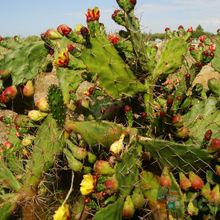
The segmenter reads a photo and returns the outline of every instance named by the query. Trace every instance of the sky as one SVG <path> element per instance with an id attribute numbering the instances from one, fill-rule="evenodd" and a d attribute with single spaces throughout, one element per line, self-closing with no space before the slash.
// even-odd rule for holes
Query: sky
<path id="1" fill-rule="evenodd" d="M 0 35 L 5 36 L 10 36 L 19 35 L 24 37 L 30 35 L 39 35 L 50 28 L 55 28 L 61 24 L 66 24 L 74 28 L 77 23 L 85 24 L 85 15 L 87 8 L 91 8 L 95 6 L 99 7 L 101 11 L 100 21 L 105 24 L 108 32 L 112 32 L 120 30 L 120 26 L 116 25 L 111 19 L 111 16 L 114 10 L 117 9 L 117 5 L 116 0 L 0 0 Z M 163 32 L 166 26 L 176 30 L 180 24 L 187 28 L 191 26 L 195 29 L 200 23 L 206 31 L 216 33 L 217 28 L 220 28 L 220 0 L 141 0 L 137 0 L 137 4 L 135 12 L 136 16 L 141 20 L 141 27 L 144 32 L 148 33 Z"/>

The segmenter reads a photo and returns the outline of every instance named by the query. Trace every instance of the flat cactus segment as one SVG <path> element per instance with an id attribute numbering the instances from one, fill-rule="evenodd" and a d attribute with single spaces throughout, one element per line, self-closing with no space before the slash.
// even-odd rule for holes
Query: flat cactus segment
<path id="1" fill-rule="evenodd" d="M 153 80 L 156 81 L 158 77 L 162 74 L 167 74 L 167 75 L 174 72 L 175 70 L 179 69 L 182 65 L 184 56 L 187 52 L 187 45 L 186 41 L 182 38 L 176 37 L 174 37 L 167 42 L 163 50 L 160 58 L 153 72 Z"/>
<path id="2" fill-rule="evenodd" d="M 203 150 L 198 148 L 199 146 L 191 144 L 192 145 L 181 144 L 169 141 L 161 140 L 156 139 L 146 138 L 146 140 L 141 140 L 140 142 L 143 146 L 144 150 L 150 152 L 155 160 L 157 160 L 162 166 L 166 166 L 182 171 L 186 172 L 190 170 L 193 170 L 197 172 L 198 170 L 202 170 L 208 167 L 212 169 L 210 165 L 209 164 L 212 158 L 211 157 L 206 150 Z"/>
<path id="3" fill-rule="evenodd" d="M 216 37 L 216 43 L 215 41 L 216 45 L 216 48 L 215 55 L 212 61 L 211 62 L 212 65 L 214 69 L 220 73 L 220 37 L 218 37 L 220 36 Z"/>
<path id="4" fill-rule="evenodd" d="M 2 159 L 0 161 L 0 181 L 1 185 L 2 183 L 4 184 L 5 182 L 6 186 L 15 191 L 19 191 L 19 190 L 21 187 L 21 185 L 16 178 L 8 168 L 7 168 Z"/>
<path id="5" fill-rule="evenodd" d="M 42 177 L 42 176 L 53 164 L 56 156 L 61 153 L 64 146 L 64 142 L 62 134 L 62 131 L 59 131 L 56 122 L 51 115 L 48 115 L 44 122 L 40 126 L 35 139 L 34 142 L 34 146 L 32 155 L 32 159 L 28 162 L 28 167 L 27 176 L 24 183 L 24 186 L 29 187 L 36 187 Z"/>
<path id="6" fill-rule="evenodd" d="M 132 190 L 138 182 L 139 180 L 138 175 L 139 177 L 139 172 L 138 168 L 137 161 L 138 148 L 142 146 L 136 144 L 132 146 L 131 147 L 128 151 L 124 153 L 121 161 L 117 163 L 116 168 L 116 176 L 119 186 L 120 194 L 125 197 L 130 194 Z M 128 162 L 129 160 L 129 164 Z"/>
<path id="7" fill-rule="evenodd" d="M 100 86 L 104 88 L 108 94 L 114 98 L 118 98 L 124 94 L 125 95 L 131 96 L 138 92 L 144 91 L 145 89 L 144 85 L 139 82 L 136 78 L 132 72 L 123 61 L 119 55 L 116 50 L 108 41 L 103 35 L 98 38 L 90 38 L 91 48 L 88 48 L 83 51 L 81 58 L 85 64 L 88 68 L 88 71 L 92 74 L 97 75 Z"/>
<path id="8" fill-rule="evenodd" d="M 104 146 L 104 147 L 108 147 L 114 142 L 119 139 L 123 131 L 125 131 L 124 127 L 118 124 L 105 121 L 100 122 L 92 121 L 67 121 L 65 125 L 65 129 L 70 130 L 81 135 L 84 140 L 90 145 L 96 145 L 100 144 Z"/>
<path id="9" fill-rule="evenodd" d="M 62 128 L 64 124 L 66 117 L 66 108 L 64 104 L 64 101 L 63 94 L 60 88 L 56 85 L 51 85 L 48 90 L 48 101 L 49 107 L 53 117 L 56 121 L 59 128 Z"/>
<path id="10" fill-rule="evenodd" d="M 8 203 L 7 203 L 2 206 L 0 206 L 0 219 L 3 220 L 8 220 L 11 215 L 13 211 L 13 209 L 12 204 Z"/>
<path id="11" fill-rule="evenodd" d="M 189 112 L 185 114 L 183 118 L 184 124 L 186 127 L 190 129 L 190 136 L 191 142 L 198 144 L 201 144 L 203 140 L 204 135 L 207 130 L 211 129 L 213 133 L 213 138 L 217 138 L 219 134 L 220 122 L 220 110 L 216 109 L 216 105 L 218 102 L 218 98 L 213 97 L 209 97 L 207 100 L 199 101 L 193 105 Z"/>
<path id="12" fill-rule="evenodd" d="M 92 219 L 97 220 L 101 220 L 105 219 L 112 220 L 122 220 L 122 210 L 124 202 L 122 198 L 119 198 L 116 202 L 112 204 L 107 206 L 108 207 L 103 208 L 95 214 L 94 218 Z"/>
<path id="13" fill-rule="evenodd" d="M 34 43 L 26 44 L 23 46 L 17 48 L 7 54 L 6 54 L 4 58 L 0 60 L 0 65 L 2 69 L 5 69 L 11 72 L 13 82 L 14 86 L 25 82 L 31 79 L 32 79 L 39 73 L 41 65 L 46 58 L 48 52 L 46 50 L 43 42 L 39 41 Z"/>
<path id="14" fill-rule="evenodd" d="M 82 81 L 81 73 L 84 71 L 78 70 L 71 70 L 64 68 L 58 68 L 57 71 L 57 76 L 59 80 L 59 84 L 62 91 L 64 102 L 64 104 L 68 104 L 70 100 L 70 92 L 76 91 L 76 90 Z"/>

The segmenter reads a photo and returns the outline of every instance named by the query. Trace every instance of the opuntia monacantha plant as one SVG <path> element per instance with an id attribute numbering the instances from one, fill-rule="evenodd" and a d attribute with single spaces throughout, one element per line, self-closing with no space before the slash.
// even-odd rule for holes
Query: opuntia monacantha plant
<path id="1" fill-rule="evenodd" d="M 202 34 L 195 44 L 191 43 L 193 31 L 191 27 L 186 31 L 181 24 L 176 32 L 166 28 L 166 39 L 160 44 L 147 39 L 140 29 L 140 23 L 134 12 L 136 0 L 116 0 L 120 9 L 115 10 L 111 18 L 124 29 L 118 32 L 107 34 L 104 26 L 99 20 L 101 13 L 97 6 L 86 12 L 86 26 L 78 25 L 75 29 L 63 23 L 55 29 L 50 28 L 39 37 L 27 40 L 18 37 L 6 39 L 0 37 L 0 49 L 5 48 L 0 57 L 0 210 L 0 219 L 49 220 L 92 219 L 96 220 L 149 219 L 218 219 L 220 215 L 220 137 L 219 133 L 220 123 L 220 38 L 219 33 L 211 38 Z"/>

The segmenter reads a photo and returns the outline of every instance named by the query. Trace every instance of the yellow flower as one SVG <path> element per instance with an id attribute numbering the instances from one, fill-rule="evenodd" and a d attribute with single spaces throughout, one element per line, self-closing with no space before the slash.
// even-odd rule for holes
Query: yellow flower
<path id="1" fill-rule="evenodd" d="M 94 189 L 95 181 L 92 175 L 90 174 L 85 174 L 87 175 L 83 175 L 83 179 L 81 183 L 80 184 L 81 188 L 80 186 L 80 191 L 82 195 L 87 195 L 91 193 L 91 191 L 92 193 Z"/>
<path id="2" fill-rule="evenodd" d="M 123 150 L 124 146 L 123 142 L 124 140 L 125 134 L 122 134 L 119 140 L 115 141 L 110 147 L 110 152 L 115 153 L 113 154 L 118 154 Z"/>
<path id="3" fill-rule="evenodd" d="M 62 50 L 59 54 L 57 58 L 55 59 L 54 64 L 56 66 L 65 67 L 67 66 L 69 62 L 69 58 L 68 51 L 66 50 Z"/>
<path id="4" fill-rule="evenodd" d="M 54 215 L 53 216 L 53 220 L 70 220 L 70 215 L 69 206 L 67 204 L 63 204 L 65 205 L 62 205 L 56 210 Z"/>

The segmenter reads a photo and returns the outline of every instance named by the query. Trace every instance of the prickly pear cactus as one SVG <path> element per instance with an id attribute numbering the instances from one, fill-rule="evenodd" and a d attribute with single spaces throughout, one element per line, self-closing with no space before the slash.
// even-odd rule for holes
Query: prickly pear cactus
<path id="1" fill-rule="evenodd" d="M 66 108 L 64 105 L 63 95 L 61 90 L 58 86 L 54 85 L 51 85 L 48 90 L 48 102 L 50 109 L 51 112 L 53 117 L 56 121 L 59 127 L 62 128 L 65 122 L 66 116 Z"/>

